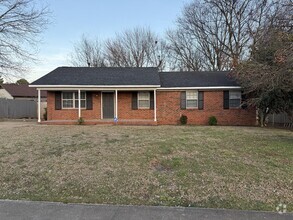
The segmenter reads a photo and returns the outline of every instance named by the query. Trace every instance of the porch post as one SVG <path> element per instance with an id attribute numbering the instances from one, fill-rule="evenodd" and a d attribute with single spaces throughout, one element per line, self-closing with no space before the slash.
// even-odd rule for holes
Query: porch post
<path id="1" fill-rule="evenodd" d="M 100 111 L 101 115 L 100 113 L 101 117 L 100 119 L 103 119 L 103 93 L 101 90 L 100 95 L 101 93 L 100 100 L 100 106 L 101 106 Z"/>
<path id="2" fill-rule="evenodd" d="M 80 88 L 78 91 L 78 118 L 81 118 L 81 100 L 80 97 L 81 99 L 80 94 Z"/>
<path id="3" fill-rule="evenodd" d="M 157 114 L 156 101 L 156 89 L 154 89 L 154 121 L 157 121 Z"/>
<path id="4" fill-rule="evenodd" d="M 38 121 L 40 124 L 41 120 L 41 91 L 42 90 L 38 89 Z"/>
<path id="5" fill-rule="evenodd" d="M 117 121 L 118 118 L 118 92 L 116 88 L 115 93 L 115 117 Z"/>

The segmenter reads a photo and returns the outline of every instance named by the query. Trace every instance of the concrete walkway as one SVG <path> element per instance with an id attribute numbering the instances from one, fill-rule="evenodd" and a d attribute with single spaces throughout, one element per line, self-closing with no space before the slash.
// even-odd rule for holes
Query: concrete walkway
<path id="1" fill-rule="evenodd" d="M 293 213 L 281 214 L 270 212 L 242 211 L 235 210 L 213 209 L 165 207 L 131 206 L 101 205 L 71 204 L 44 202 L 16 201 L 4 200 L 0 200 L 0 220 L 47 220 L 51 219 L 58 220 L 92 220 L 96 219 L 115 220 L 176 220 L 189 220 L 249 220 L 293 220 Z"/>

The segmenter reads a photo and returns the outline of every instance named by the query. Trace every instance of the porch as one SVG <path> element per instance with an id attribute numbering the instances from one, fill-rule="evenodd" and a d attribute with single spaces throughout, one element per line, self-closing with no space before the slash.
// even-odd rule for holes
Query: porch
<path id="1" fill-rule="evenodd" d="M 105 88 L 101 89 L 85 88 L 80 88 L 76 89 L 70 88 L 63 88 L 57 91 L 56 89 L 48 89 L 48 97 L 47 120 L 41 120 L 40 106 L 40 102 L 38 102 L 38 123 L 45 124 L 77 124 L 79 119 L 82 121 L 82 124 L 103 124 L 136 125 L 157 125 L 156 88 Z M 41 89 L 39 89 L 37 94 L 40 94 Z"/>
<path id="2" fill-rule="evenodd" d="M 128 119 L 124 119 L 116 121 L 108 119 L 98 119 L 96 120 L 86 120 L 82 123 L 80 124 L 85 125 L 139 125 L 152 126 L 157 125 L 157 121 L 152 120 L 148 120 L 132 119 L 134 120 Z M 75 125 L 79 124 L 77 120 L 50 120 L 48 121 L 41 121 L 40 124 L 53 125 Z"/>

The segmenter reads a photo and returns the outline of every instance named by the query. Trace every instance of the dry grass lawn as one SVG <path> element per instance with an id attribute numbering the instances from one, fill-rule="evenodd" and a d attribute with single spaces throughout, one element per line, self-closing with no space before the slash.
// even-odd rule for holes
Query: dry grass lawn
<path id="1" fill-rule="evenodd" d="M 259 210 L 267 210 L 274 211 L 279 203 L 287 204 L 288 211 L 293 211 L 293 132 L 287 130 L 246 127 L 171 126 L 159 126 L 155 127 L 135 126 L 50 126 L 30 124 L 19 126 L 9 126 L 0 121 L 0 199 L 19 199 L 87 203 L 186 206 Z"/>

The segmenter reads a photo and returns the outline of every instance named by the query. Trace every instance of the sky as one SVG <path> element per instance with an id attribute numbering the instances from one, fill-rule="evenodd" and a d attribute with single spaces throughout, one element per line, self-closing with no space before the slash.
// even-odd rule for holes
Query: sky
<path id="1" fill-rule="evenodd" d="M 80 40 L 82 35 L 92 38 L 96 38 L 103 40 L 113 37 L 118 33 L 126 29 L 131 29 L 135 27 L 148 27 L 153 31 L 163 37 L 166 30 L 175 26 L 176 19 L 180 14 L 184 6 L 189 0 L 36 0 L 43 5 L 47 5 L 51 12 L 50 17 L 50 23 L 41 35 L 41 42 L 39 45 L 39 51 L 37 55 L 38 62 L 32 65 L 30 72 L 25 74 L 25 78 L 30 82 L 39 78 L 60 66 L 70 66 L 69 58 L 70 54 L 73 50 L 74 44 Z"/>

